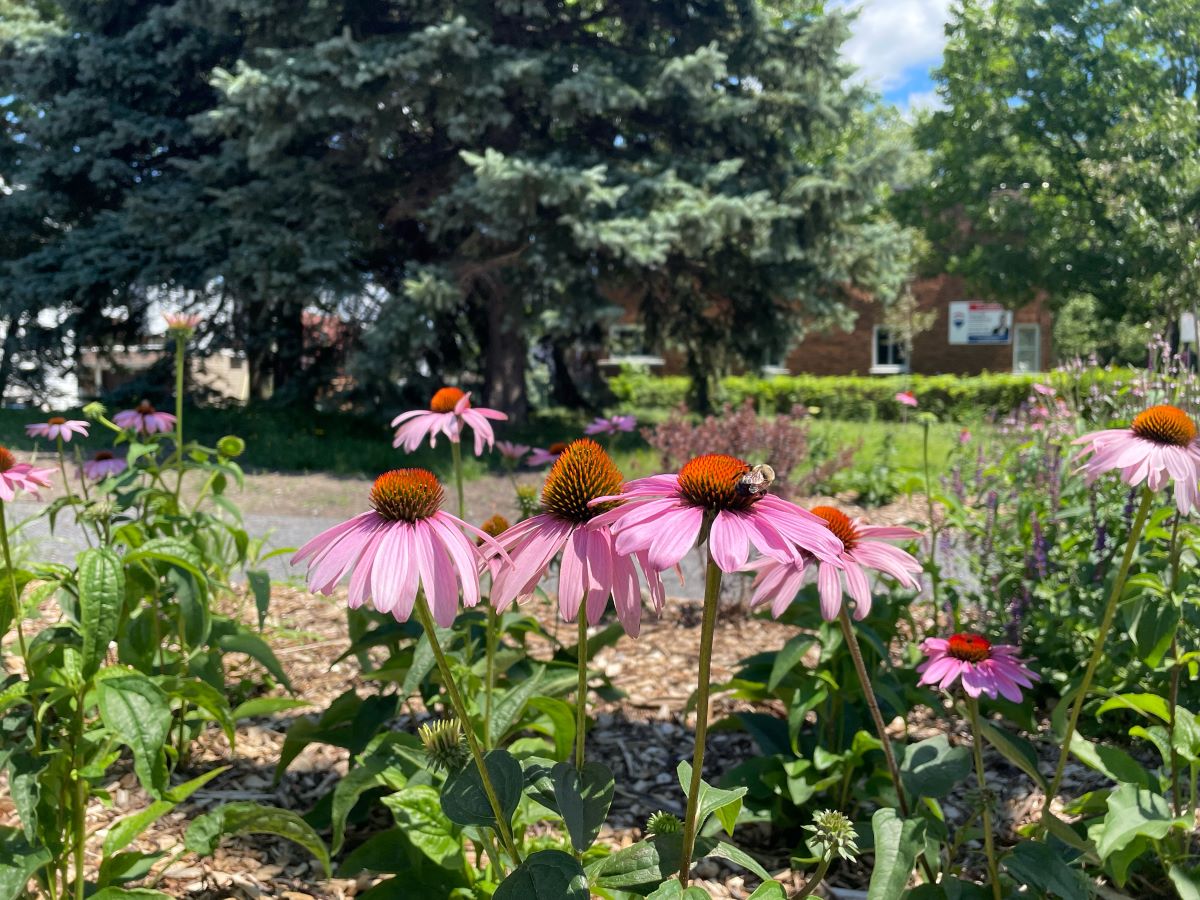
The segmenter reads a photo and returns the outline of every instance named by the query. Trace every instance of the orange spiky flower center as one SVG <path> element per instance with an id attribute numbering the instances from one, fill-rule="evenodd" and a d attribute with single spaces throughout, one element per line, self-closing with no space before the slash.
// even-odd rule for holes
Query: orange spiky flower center
<path id="1" fill-rule="evenodd" d="M 1190 416 L 1179 408 L 1171 405 L 1156 405 L 1137 415 L 1130 426 L 1134 434 L 1142 438 L 1162 444 L 1187 447 L 1197 436 L 1197 428 Z"/>
<path id="2" fill-rule="evenodd" d="M 491 517 L 481 524 L 481 529 L 484 533 L 493 538 L 497 538 L 502 534 L 510 527 L 510 522 L 503 516 L 498 514 Z"/>
<path id="3" fill-rule="evenodd" d="M 688 503 L 713 511 L 749 509 L 761 495 L 739 491 L 738 485 L 742 477 L 750 471 L 750 466 L 743 460 L 725 454 L 705 454 L 692 459 L 681 468 L 678 477 L 680 492 Z"/>
<path id="4" fill-rule="evenodd" d="M 148 400 L 142 400 L 136 408 L 136 412 L 141 415 L 149 415 L 155 413 L 155 408 Z"/>
<path id="5" fill-rule="evenodd" d="M 97 461 L 105 461 L 115 459 L 113 452 L 102 450 L 95 453 L 93 459 Z"/>
<path id="6" fill-rule="evenodd" d="M 381 475 L 375 480 L 370 493 L 371 506 L 382 516 L 393 521 L 404 521 L 412 523 L 431 517 L 438 512 L 444 499 L 443 488 L 434 475 L 427 470 L 418 468 L 392 470 Z"/>
<path id="7" fill-rule="evenodd" d="M 441 387 L 433 396 L 430 402 L 430 410 L 439 413 L 453 412 L 457 404 L 464 397 L 464 391 L 454 387 Z"/>
<path id="8" fill-rule="evenodd" d="M 0 446 L 0 472 L 7 471 L 13 467 L 16 463 L 15 457 L 7 448 Z"/>
<path id="9" fill-rule="evenodd" d="M 52 425 L 56 425 L 60 426 L 66 423 L 66 418 L 59 416 L 55 416 L 48 419 L 47 424 Z"/>
<path id="10" fill-rule="evenodd" d="M 809 511 L 824 520 L 830 531 L 843 542 L 845 550 L 849 551 L 855 546 L 860 538 L 860 535 L 852 520 L 840 510 L 827 506 L 816 506 Z"/>
<path id="11" fill-rule="evenodd" d="M 541 497 L 542 506 L 549 513 L 566 520 L 577 523 L 585 522 L 614 506 L 615 502 L 589 506 L 589 502 L 597 498 L 620 493 L 623 476 L 609 455 L 591 438 L 581 438 L 563 447 L 547 476 Z M 552 444 L 550 451 L 555 452 Z"/>
<path id="12" fill-rule="evenodd" d="M 990 641 L 979 635 L 971 633 L 956 633 L 948 639 L 948 651 L 950 655 L 959 660 L 976 663 L 989 659 L 992 645 Z"/>

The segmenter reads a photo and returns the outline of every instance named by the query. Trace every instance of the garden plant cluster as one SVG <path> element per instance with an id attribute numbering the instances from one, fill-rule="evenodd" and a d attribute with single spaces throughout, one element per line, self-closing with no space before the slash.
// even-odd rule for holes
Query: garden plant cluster
<path id="1" fill-rule="evenodd" d="M 168 316 L 176 363 L 174 414 L 145 403 L 111 416 L 95 404 L 78 420 L 56 417 L 27 429 L 54 452 L 52 467 L 0 449 L 1 632 L 5 641 L 0 760 L 17 818 L 0 832 L 0 900 L 33 895 L 62 900 L 169 897 L 158 888 L 169 865 L 184 854 L 211 855 L 226 835 L 273 833 L 303 846 L 325 867 L 380 875 L 363 898 L 705 898 L 692 867 L 705 857 L 748 872 L 755 900 L 790 896 L 749 848 L 732 840 L 739 825 L 765 823 L 790 852 L 801 898 L 859 872 L 869 900 L 1043 897 L 1200 897 L 1196 826 L 1200 733 L 1196 717 L 1200 449 L 1194 417 L 1195 376 L 1162 346 L 1145 371 L 1107 378 L 1080 364 L 1039 381 L 1007 417 L 966 430 L 935 479 L 927 442 L 933 421 L 918 384 L 893 396 L 895 418 L 915 418 L 926 435 L 918 527 L 871 523 L 831 504 L 806 508 L 794 502 L 830 473 L 807 465 L 802 417 L 759 418 L 751 407 L 697 425 L 675 418 L 647 436 L 672 470 L 627 481 L 605 446 L 637 425 L 628 414 L 597 419 L 576 438 L 541 449 L 495 439 L 504 414 L 473 404 L 471 394 L 451 385 L 393 421 L 399 467 L 378 476 L 360 514 L 319 534 L 294 554 L 313 593 L 346 592 L 349 650 L 362 667 L 361 683 L 315 717 L 294 719 L 276 773 L 315 741 L 349 749 L 353 762 L 314 811 L 232 801 L 193 818 L 175 856 L 137 849 L 138 836 L 224 770 L 195 771 L 188 749 L 203 729 L 220 728 L 234 753 L 238 720 L 301 708 L 262 630 L 271 605 L 263 542 L 248 535 L 227 489 L 242 480 L 243 441 L 230 435 L 208 448 L 184 438 L 184 370 L 195 317 Z M 673 572 L 698 547 L 705 561 L 693 757 L 678 761 L 679 809 L 651 815 L 636 843 L 616 850 L 600 838 L 616 791 L 613 771 L 588 755 L 589 704 L 620 689 L 594 668 L 595 654 L 664 609 Z M 722 585 L 746 581 L 752 607 L 795 630 L 782 647 L 757 647 L 728 683 L 712 683 L 712 648 L 723 618 Z M 73 565 L 21 562 L 5 505 L 61 480 L 67 491 L 40 511 L 51 523 L 72 515 L 89 540 Z M 506 468 L 549 466 L 540 494 L 518 487 L 519 520 L 466 521 L 463 451 L 499 454 Z M 109 772 L 129 764 L 152 802 L 98 834 L 87 829 L 87 804 L 105 801 Z M 754 707 L 718 724 L 747 732 L 759 753 L 738 761 L 705 759 L 712 695 L 719 690 Z M 1012 822 L 1001 801 L 996 767 L 1040 798 L 1033 815 Z M 426 442 L 449 453 L 451 485 L 402 459 Z M 218 611 L 243 574 L 257 623 Z M 228 680 L 224 656 L 245 653 L 262 669 L 258 684 Z M 546 628 L 530 598 L 548 599 L 574 632 L 566 643 Z M 1064 791 L 1071 761 L 1096 773 L 1086 793 Z M 905 725 L 919 714 L 939 732 L 915 741 Z M 75 449 L 106 431 L 113 445 L 84 457 Z"/>

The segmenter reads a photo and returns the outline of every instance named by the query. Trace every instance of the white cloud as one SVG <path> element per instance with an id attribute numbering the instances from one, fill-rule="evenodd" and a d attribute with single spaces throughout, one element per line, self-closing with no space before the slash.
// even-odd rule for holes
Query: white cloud
<path id="1" fill-rule="evenodd" d="M 935 90 L 926 91 L 912 92 L 907 95 L 904 102 L 904 107 L 910 115 L 920 111 L 932 109 L 945 109 L 945 104 Z"/>
<path id="2" fill-rule="evenodd" d="M 860 70 L 861 75 L 879 90 L 886 91 L 903 85 L 909 78 L 914 67 L 923 70 L 936 65 L 940 60 L 945 41 L 944 26 L 948 19 L 951 0 L 861 0 L 861 2 L 839 2 L 840 6 L 858 10 L 858 15 L 852 26 L 853 35 L 845 46 L 846 55 Z"/>

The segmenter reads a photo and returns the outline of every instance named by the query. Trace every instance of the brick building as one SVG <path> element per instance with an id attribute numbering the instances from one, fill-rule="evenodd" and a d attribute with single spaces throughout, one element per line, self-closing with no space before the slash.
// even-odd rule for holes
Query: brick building
<path id="1" fill-rule="evenodd" d="M 941 275 L 915 281 L 911 287 L 919 310 L 935 312 L 933 325 L 914 337 L 911 358 L 906 360 L 903 346 L 882 323 L 882 309 L 867 298 L 850 304 L 858 314 L 853 329 L 811 334 L 790 352 L 782 368 L 790 372 L 828 375 L 917 373 L 924 374 L 977 374 L 981 372 L 1037 372 L 1051 367 L 1052 315 L 1043 297 L 1011 312 L 967 293 L 959 276 Z"/>

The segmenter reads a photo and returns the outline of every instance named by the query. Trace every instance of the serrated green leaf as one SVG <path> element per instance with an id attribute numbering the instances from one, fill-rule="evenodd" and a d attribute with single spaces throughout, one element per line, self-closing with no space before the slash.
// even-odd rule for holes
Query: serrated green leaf
<path id="1" fill-rule="evenodd" d="M 262 570 L 246 570 L 247 583 L 254 597 L 256 609 L 258 630 L 262 632 L 269 609 L 271 592 L 271 582 L 269 574 Z"/>
<path id="2" fill-rule="evenodd" d="M 0 827 L 0 900 L 14 900 L 25 895 L 27 884 L 37 871 L 51 862 L 51 852 L 43 847 L 32 848 L 17 829 Z"/>
<path id="3" fill-rule="evenodd" d="M 892 808 L 883 808 L 876 811 L 872 817 L 872 824 L 874 839 L 875 863 L 868 889 L 868 900 L 891 900 L 901 895 L 916 864 L 916 860 L 923 847 L 923 822 L 913 819 L 901 819 Z"/>
<path id="4" fill-rule="evenodd" d="M 92 678 L 104 661 L 110 644 L 116 637 L 125 598 L 125 579 L 121 561 L 113 551 L 107 548 L 83 550 L 77 557 L 78 573 L 80 630 L 82 639 L 81 656 L 82 677 L 86 680 Z"/>
<path id="5" fill-rule="evenodd" d="M 1008 760 L 1020 769 L 1045 791 L 1046 785 L 1044 778 L 1038 769 L 1038 759 L 1037 752 L 1029 742 L 1018 736 L 1009 734 L 981 717 L 980 728 L 985 739 Z"/>
<path id="6" fill-rule="evenodd" d="M 1114 781 L 1131 783 L 1143 788 L 1152 788 L 1155 782 L 1154 778 L 1126 752 L 1118 748 L 1091 743 L 1074 731 L 1070 745 L 1071 752 L 1083 763 L 1107 776 Z"/>
<path id="7" fill-rule="evenodd" d="M 901 779 L 909 796 L 936 798 L 944 797 L 969 775 L 972 769 L 971 753 L 966 747 L 951 747 L 945 734 L 906 746 L 900 766 Z"/>
<path id="8" fill-rule="evenodd" d="M 745 786 L 729 789 L 717 789 L 701 779 L 697 809 L 697 832 L 701 830 L 709 815 L 715 814 L 728 835 L 732 835 L 737 819 L 742 807 L 743 798 L 749 789 Z M 684 760 L 677 765 L 677 776 L 680 784 L 685 793 L 689 791 L 692 775 L 692 766 Z"/>
<path id="9" fill-rule="evenodd" d="M 441 795 L 442 808 L 449 819 L 459 825 L 472 825 L 493 826 L 497 825 L 494 813 L 486 794 L 478 768 L 473 759 L 467 767 L 450 778 L 443 787 Z M 495 749 L 485 755 L 484 762 L 506 822 L 510 820 L 519 803 L 524 783 L 524 776 L 520 765 L 512 755 L 503 749 Z"/>
<path id="10" fill-rule="evenodd" d="M 1023 841 L 1004 857 L 1003 866 L 1018 884 L 1030 886 L 1050 893 L 1065 900 L 1088 900 L 1090 893 L 1086 880 L 1080 871 L 1070 867 L 1063 858 L 1046 843 Z"/>
<path id="11" fill-rule="evenodd" d="M 407 840 L 433 863 L 442 868 L 460 870 L 465 863 L 461 838 L 457 828 L 446 816 L 441 808 L 439 792 L 433 787 L 426 785 L 409 785 L 383 799 L 384 805 L 388 807 Z"/>
<path id="12" fill-rule="evenodd" d="M 167 774 L 164 747 L 171 721 L 171 714 L 167 695 L 149 678 L 136 672 L 102 679 L 97 683 L 96 694 L 102 721 L 121 743 L 129 747 L 133 754 L 135 772 L 143 786 L 155 798 L 162 799 L 167 786 Z"/>
<path id="13" fill-rule="evenodd" d="M 1148 790 L 1140 789 L 1135 784 L 1122 784 L 1108 797 L 1108 811 L 1103 822 L 1103 828 L 1096 842 L 1096 849 L 1102 859 L 1106 859 L 1138 836 L 1143 836 L 1152 839 L 1161 839 L 1175 827 L 1185 828 L 1189 826 L 1186 819 L 1174 816 L 1166 800 L 1161 796 Z"/>
<path id="14" fill-rule="evenodd" d="M 577 770 L 572 762 L 560 762 L 552 768 L 551 777 L 557 809 L 564 821 L 573 847 L 577 852 L 582 853 L 589 849 L 595 841 L 607 816 L 613 797 L 615 786 L 613 774 L 609 768 L 600 762 L 585 762 L 582 770 Z"/>

